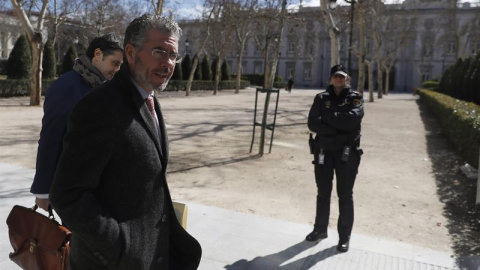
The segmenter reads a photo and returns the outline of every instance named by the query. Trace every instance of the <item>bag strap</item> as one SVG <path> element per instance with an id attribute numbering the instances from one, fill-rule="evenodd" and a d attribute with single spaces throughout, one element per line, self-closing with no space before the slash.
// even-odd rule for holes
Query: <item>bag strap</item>
<path id="1" fill-rule="evenodd" d="M 49 213 L 48 217 L 53 220 L 56 221 L 55 218 L 52 207 L 51 206 L 50 204 L 48 207 L 48 213 Z M 33 211 L 36 211 L 38 209 L 38 205 L 36 203 L 32 208 Z"/>

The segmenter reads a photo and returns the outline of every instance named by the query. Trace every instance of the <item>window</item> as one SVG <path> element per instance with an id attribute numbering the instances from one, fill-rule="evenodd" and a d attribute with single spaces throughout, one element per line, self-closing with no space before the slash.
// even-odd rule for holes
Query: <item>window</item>
<path id="1" fill-rule="evenodd" d="M 291 40 L 288 42 L 288 53 L 294 53 L 295 51 L 295 42 Z"/>
<path id="2" fill-rule="evenodd" d="M 448 44 L 447 51 L 449 54 L 453 54 L 456 53 L 456 45 L 455 41 L 450 41 Z"/>
<path id="3" fill-rule="evenodd" d="M 263 62 L 255 62 L 254 65 L 254 74 L 263 74 Z"/>
<path id="4" fill-rule="evenodd" d="M 311 64 L 309 63 L 304 65 L 303 78 L 306 81 L 310 81 L 311 79 Z"/>
<path id="5" fill-rule="evenodd" d="M 427 81 L 431 79 L 431 71 L 433 69 L 429 66 L 425 66 L 421 68 L 421 70 L 422 82 Z"/>
<path id="6" fill-rule="evenodd" d="M 314 45 L 312 41 L 308 40 L 305 45 L 305 54 L 308 55 L 314 55 Z"/>
<path id="7" fill-rule="evenodd" d="M 433 38 L 430 36 L 428 36 L 423 39 L 422 50 L 422 56 L 425 57 L 431 57 L 433 54 Z"/>
<path id="8" fill-rule="evenodd" d="M 426 30 L 432 30 L 433 26 L 434 26 L 434 22 L 432 18 L 427 18 L 424 23 L 424 26 Z"/>
<path id="9" fill-rule="evenodd" d="M 242 65 L 241 70 L 242 70 L 242 74 L 245 73 L 246 73 L 247 67 L 247 61 L 242 61 Z"/>

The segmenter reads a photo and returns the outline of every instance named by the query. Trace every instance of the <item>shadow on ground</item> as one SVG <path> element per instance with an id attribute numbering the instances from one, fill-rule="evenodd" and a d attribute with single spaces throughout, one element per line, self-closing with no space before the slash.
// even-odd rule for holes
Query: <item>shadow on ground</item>
<path id="1" fill-rule="evenodd" d="M 480 206 L 475 205 L 476 191 L 476 180 L 469 179 L 461 173 L 460 168 L 465 162 L 455 152 L 453 145 L 445 136 L 442 132 L 440 124 L 431 111 L 419 100 L 417 100 L 421 115 L 427 134 L 427 148 L 432 164 L 437 186 L 437 193 L 441 202 L 444 203 L 443 215 L 448 219 L 448 224 L 445 225 L 448 229 L 452 239 L 452 248 L 457 258 L 458 266 L 462 269 L 480 269 Z"/>
<path id="2" fill-rule="evenodd" d="M 289 262 L 293 258 L 301 253 L 314 246 L 316 243 L 303 241 L 277 253 L 271 254 L 266 256 L 256 257 L 250 261 L 243 259 L 237 261 L 230 265 L 225 266 L 225 270 L 236 270 L 259 269 L 300 270 L 305 270 L 310 268 L 319 262 L 324 260 L 337 254 L 335 246 L 329 248 L 302 258 Z"/>

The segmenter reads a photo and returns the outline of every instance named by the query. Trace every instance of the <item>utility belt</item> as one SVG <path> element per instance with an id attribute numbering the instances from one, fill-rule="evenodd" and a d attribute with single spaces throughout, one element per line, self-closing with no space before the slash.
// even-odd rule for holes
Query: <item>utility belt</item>
<path id="1" fill-rule="evenodd" d="M 360 147 L 360 133 L 355 138 L 345 141 L 347 142 L 342 142 L 332 137 L 330 141 L 328 140 L 323 140 L 313 139 L 312 132 L 309 135 L 309 142 L 310 152 L 314 157 L 314 163 L 323 164 L 324 162 L 324 155 L 326 151 L 342 151 L 342 161 L 348 161 L 352 149 L 359 151 L 359 155 L 363 155 L 363 151 Z M 316 159 L 318 154 L 318 160 Z"/>

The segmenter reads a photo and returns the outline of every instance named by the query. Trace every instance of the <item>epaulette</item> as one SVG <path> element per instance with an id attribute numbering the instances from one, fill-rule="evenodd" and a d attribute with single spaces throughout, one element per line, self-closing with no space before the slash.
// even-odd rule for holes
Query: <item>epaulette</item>
<path id="1" fill-rule="evenodd" d="M 363 96 L 360 92 L 353 90 L 352 89 L 351 93 L 356 95 L 357 96 Z"/>
<path id="2" fill-rule="evenodd" d="M 328 91 L 325 91 L 320 93 L 317 95 L 321 98 L 319 99 L 323 99 L 324 95 L 325 97 L 330 95 Z"/>

